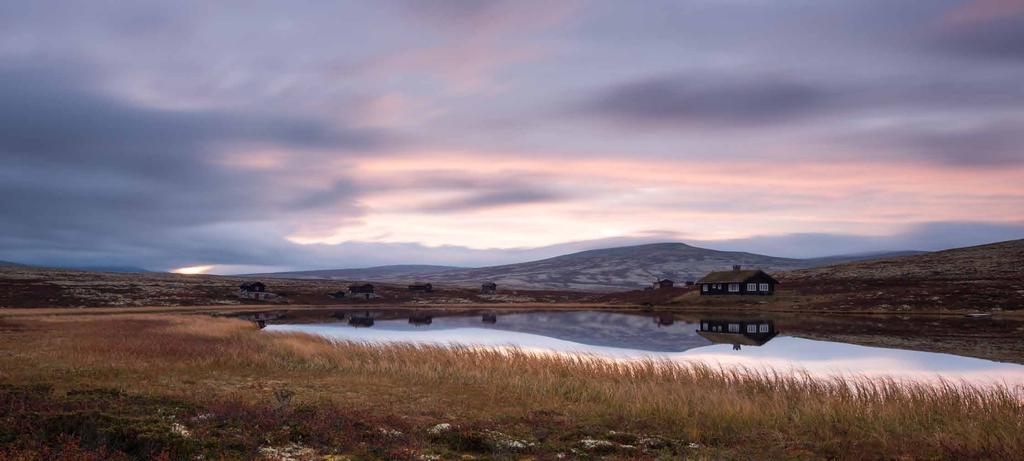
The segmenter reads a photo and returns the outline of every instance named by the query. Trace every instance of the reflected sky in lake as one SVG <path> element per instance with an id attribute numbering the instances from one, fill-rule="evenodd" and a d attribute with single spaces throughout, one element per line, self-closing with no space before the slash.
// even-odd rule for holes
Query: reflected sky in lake
<path id="1" fill-rule="evenodd" d="M 356 328 L 343 321 L 332 323 L 269 325 L 265 330 L 273 332 L 304 332 L 339 340 L 378 343 L 400 342 L 445 345 L 453 344 L 486 347 L 517 347 L 528 351 L 594 355 L 619 360 L 652 358 L 679 361 L 700 361 L 725 366 L 743 366 L 761 369 L 770 368 L 784 371 L 799 369 L 818 376 L 844 375 L 881 376 L 920 380 L 951 379 L 982 383 L 1001 382 L 1012 385 L 1024 385 L 1024 366 L 940 353 L 863 346 L 787 336 L 785 331 L 761 346 L 742 346 L 738 351 L 729 343 L 716 344 L 697 333 L 700 324 L 676 320 L 669 325 L 660 324 L 654 316 L 592 311 L 498 314 L 496 324 L 485 323 L 479 315 L 432 317 L 429 325 L 413 325 L 408 319 L 375 321 L 372 327 Z"/>

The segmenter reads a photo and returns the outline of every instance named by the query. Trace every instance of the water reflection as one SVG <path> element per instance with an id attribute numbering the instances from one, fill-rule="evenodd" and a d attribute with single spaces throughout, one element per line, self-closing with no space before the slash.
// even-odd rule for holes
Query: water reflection
<path id="1" fill-rule="evenodd" d="M 700 361 L 727 366 L 740 366 L 783 370 L 800 369 L 815 375 L 855 374 L 865 376 L 892 376 L 922 380 L 942 378 L 978 382 L 1003 382 L 1011 384 L 1024 384 L 1024 366 L 940 353 L 864 346 L 780 335 L 774 320 L 765 318 L 704 318 L 692 321 L 668 314 L 646 315 L 600 311 L 558 311 L 552 312 L 497 313 L 462 315 L 419 313 L 399 317 L 360 312 L 347 316 L 347 321 L 313 324 L 268 325 L 266 330 L 307 332 L 339 340 L 380 343 L 400 342 L 443 345 L 454 344 L 485 347 L 517 347 L 529 351 L 593 355 L 619 360 L 647 359 L 651 358 L 678 361 Z"/>
<path id="2" fill-rule="evenodd" d="M 711 319 L 701 319 L 699 323 L 698 334 L 713 343 L 718 344 L 731 344 L 734 350 L 739 351 L 743 345 L 752 346 L 762 346 L 778 334 L 772 320 L 733 320 Z"/>

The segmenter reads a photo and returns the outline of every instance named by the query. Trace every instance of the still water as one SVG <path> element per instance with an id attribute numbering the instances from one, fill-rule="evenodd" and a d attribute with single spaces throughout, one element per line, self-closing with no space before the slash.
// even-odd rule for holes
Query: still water
<path id="1" fill-rule="evenodd" d="M 272 332 L 304 332 L 342 341 L 378 343 L 407 343 L 501 348 L 512 347 L 543 353 L 583 354 L 617 360 L 660 359 L 682 362 L 699 361 L 722 367 L 740 366 L 785 371 L 801 370 L 817 376 L 886 376 L 923 381 L 943 379 L 976 383 L 1002 383 L 1013 386 L 1024 385 L 1024 366 L 950 354 L 859 345 L 791 336 L 769 319 L 711 316 L 694 320 L 680 320 L 670 316 L 642 315 L 601 311 L 536 312 L 433 316 L 424 314 L 389 319 L 379 318 L 372 312 L 351 313 L 326 323 L 288 323 L 267 325 L 266 330 Z"/>

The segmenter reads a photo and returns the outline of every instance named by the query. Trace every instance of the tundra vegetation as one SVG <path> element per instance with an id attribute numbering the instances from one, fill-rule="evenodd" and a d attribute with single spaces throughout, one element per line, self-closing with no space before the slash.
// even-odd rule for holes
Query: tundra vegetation
<path id="1" fill-rule="evenodd" d="M 57 315 L 49 311 L 0 311 L 0 459 L 254 459 L 820 459 L 1011 459 L 1024 457 L 1024 406 L 1019 389 L 948 382 L 926 384 L 850 378 L 814 379 L 806 375 L 650 361 L 614 362 L 596 358 L 538 355 L 519 350 L 503 351 L 456 348 L 338 344 L 311 336 L 262 332 L 243 320 L 192 314 L 84 313 Z"/>

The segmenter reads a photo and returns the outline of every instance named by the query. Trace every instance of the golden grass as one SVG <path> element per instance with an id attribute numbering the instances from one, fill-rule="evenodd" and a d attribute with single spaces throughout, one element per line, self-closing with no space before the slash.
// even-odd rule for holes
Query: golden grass
<path id="1" fill-rule="evenodd" d="M 0 383 L 50 383 L 62 388 L 113 387 L 130 392 L 171 396 L 204 405 L 226 398 L 273 403 L 275 393 L 287 388 L 297 402 L 312 405 L 340 405 L 356 414 L 371 414 L 384 418 L 395 416 L 420 429 L 442 422 L 491 427 L 527 437 L 540 426 L 564 435 L 552 437 L 553 446 L 586 436 L 599 437 L 609 430 L 628 431 L 696 443 L 720 456 L 860 458 L 1019 458 L 1024 452 L 1024 409 L 1019 392 L 1002 387 L 981 388 L 961 383 L 913 384 L 891 380 L 814 379 L 808 376 L 655 361 L 615 362 L 595 358 L 539 355 L 524 352 L 414 346 L 375 347 L 361 344 L 339 344 L 306 335 L 261 332 L 239 320 L 198 316 L 133 314 L 114 316 L 20 318 L 6 321 L 15 332 L 0 336 L 5 354 L 0 357 Z"/>

